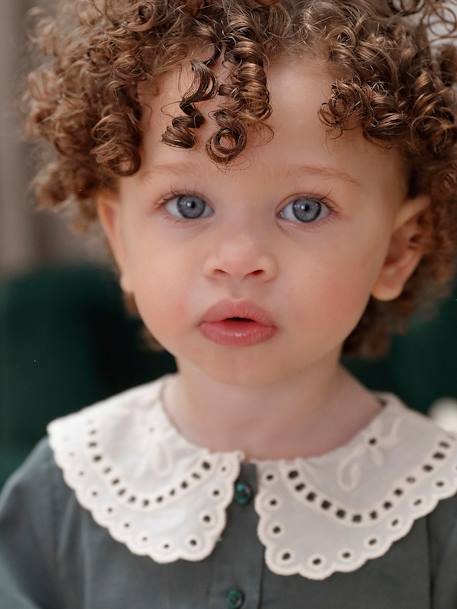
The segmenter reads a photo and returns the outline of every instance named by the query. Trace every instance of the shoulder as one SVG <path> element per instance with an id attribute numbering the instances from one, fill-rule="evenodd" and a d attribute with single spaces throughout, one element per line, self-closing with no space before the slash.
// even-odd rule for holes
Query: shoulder
<path id="1" fill-rule="evenodd" d="M 445 498 L 438 502 L 434 510 L 428 515 L 430 531 L 434 539 L 439 545 L 443 545 L 447 541 L 452 530 L 457 524 L 457 492 L 449 497 Z"/>
<path id="2" fill-rule="evenodd" d="M 180 558 L 195 560 L 206 556 L 210 549 L 210 542 L 215 543 L 225 523 L 224 510 L 233 490 L 233 483 L 239 471 L 239 454 L 235 453 L 210 455 L 206 450 L 190 445 L 171 424 L 162 406 L 161 394 L 168 374 L 150 383 L 139 386 L 50 423 L 48 427 L 50 445 L 56 462 L 62 471 L 65 482 L 73 493 L 75 500 L 96 523 L 107 530 L 112 538 L 126 545 L 135 554 L 147 554 L 158 562 L 170 562 Z M 198 519 L 189 519 L 189 506 L 209 514 L 210 521 L 206 528 L 204 538 Z M 215 500 L 208 505 L 206 492 L 215 480 L 221 485 Z M 201 543 L 190 547 L 187 541 L 191 534 L 202 534 Z M 175 549 L 168 545 L 169 538 L 176 540 Z M 174 517 L 168 518 L 171 505 Z"/>
<path id="3" fill-rule="evenodd" d="M 48 438 L 44 436 L 28 455 L 21 465 L 9 476 L 4 485 L 2 495 L 8 494 L 13 489 L 25 489 L 38 486 L 42 487 L 51 485 L 52 471 L 55 467 L 52 450 L 50 449 Z"/>
<path id="4" fill-rule="evenodd" d="M 44 602 L 50 606 L 61 606 L 56 596 L 57 565 L 58 523 L 60 512 L 55 500 L 60 474 L 55 465 L 47 438 L 43 438 L 35 447 L 20 467 L 7 479 L 0 495 L 0 597 L 5 604 L 1 603 L 2 607 L 39 607 Z M 61 481 L 61 491 L 66 492 Z"/>
<path id="5" fill-rule="evenodd" d="M 408 498 L 410 506 L 419 516 L 428 515 L 435 520 L 445 521 L 447 516 L 457 513 L 457 434 L 444 429 L 428 416 L 410 408 L 393 394 L 383 393 L 390 408 L 378 420 L 379 426 L 375 435 L 377 442 L 376 446 L 384 446 L 387 457 L 384 463 L 390 470 L 391 482 L 399 488 L 397 496 Z"/>
<path id="6" fill-rule="evenodd" d="M 7 479 L 2 489 L 0 503 L 21 504 L 25 501 L 31 501 L 36 509 L 41 508 L 46 512 L 51 503 L 56 503 L 58 507 L 72 496 L 68 483 L 68 475 L 71 470 L 72 446 L 75 442 L 87 444 L 91 435 L 90 423 L 104 419 L 117 423 L 114 427 L 113 443 L 118 440 L 120 431 L 131 420 L 138 416 L 144 405 L 152 403 L 160 384 L 159 379 L 149 383 L 138 386 L 86 407 L 78 411 L 53 420 L 47 426 L 48 435 L 39 441 L 24 461 Z M 64 463 L 69 467 L 61 467 Z"/>
<path id="7" fill-rule="evenodd" d="M 7 479 L 0 493 L 0 514 L 13 513 L 19 508 L 23 514 L 27 511 L 27 516 L 38 524 L 47 521 L 54 526 L 61 507 L 72 496 L 64 481 L 61 470 L 56 464 L 53 451 L 50 446 L 48 437 L 43 437 L 36 445 L 23 462 Z"/>
<path id="8" fill-rule="evenodd" d="M 63 481 L 60 471 L 55 463 L 48 440 L 45 436 L 34 448 L 22 464 L 6 481 L 0 494 L 0 580 L 5 564 L 9 564 L 9 557 L 12 553 L 17 564 L 27 563 L 28 557 L 34 555 L 39 563 L 37 570 L 45 569 L 48 578 L 47 566 L 54 563 L 55 552 L 62 502 L 72 497 Z M 5 582 L 0 581 L 0 588 Z"/>
<path id="9" fill-rule="evenodd" d="M 455 573 L 457 561 L 457 494 L 452 495 L 438 502 L 435 508 L 426 518 L 429 549 L 429 554 L 431 581 L 432 606 L 437 609 L 450 609 L 457 606 L 457 579 Z"/>
<path id="10" fill-rule="evenodd" d="M 452 562 L 457 561 L 457 434 L 444 429 L 428 416 L 410 409 L 394 395 L 395 418 L 401 425 L 403 432 L 399 434 L 401 453 L 397 454 L 398 460 L 393 471 L 400 471 L 403 475 L 403 487 L 410 490 L 405 494 L 409 501 L 409 505 L 413 512 L 419 506 L 417 516 L 424 514 L 430 552 L 430 566 L 433 577 L 441 572 L 445 563 L 452 557 Z M 408 465 L 407 470 L 400 470 L 406 462 Z"/>
<path id="11" fill-rule="evenodd" d="M 442 563 L 444 555 L 452 548 L 456 561 L 457 559 L 457 493 L 439 501 L 433 511 L 428 515 L 427 520 L 432 564 L 437 569 Z"/>

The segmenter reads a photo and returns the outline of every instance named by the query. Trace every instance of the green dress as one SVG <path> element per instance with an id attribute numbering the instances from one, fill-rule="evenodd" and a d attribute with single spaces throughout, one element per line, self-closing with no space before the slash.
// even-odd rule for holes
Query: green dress
<path id="1" fill-rule="evenodd" d="M 424 416 L 407 408 L 392 394 L 377 392 L 385 408 L 346 444 L 322 456 L 305 459 L 246 461 L 241 452 L 216 453 L 187 441 L 168 419 L 160 395 L 171 374 L 161 378 L 50 423 L 47 434 L 20 467 L 8 480 L 0 496 L 0 608 L 5 609 L 218 609 L 230 608 L 263 609 L 457 609 L 457 439 Z"/>

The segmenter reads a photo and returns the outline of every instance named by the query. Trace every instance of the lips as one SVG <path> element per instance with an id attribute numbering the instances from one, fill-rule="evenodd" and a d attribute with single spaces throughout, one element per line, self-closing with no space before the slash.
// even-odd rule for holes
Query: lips
<path id="1" fill-rule="evenodd" d="M 232 301 L 227 299 L 219 302 L 214 305 L 207 310 L 202 318 L 201 322 L 217 322 L 235 318 L 239 318 L 242 320 L 253 321 L 266 326 L 274 326 L 274 322 L 268 312 L 258 305 L 248 300 Z"/>
<path id="2" fill-rule="evenodd" d="M 248 300 L 234 301 L 226 299 L 215 304 L 207 310 L 200 322 L 199 328 L 204 337 L 220 346 L 233 348 L 250 347 L 268 341 L 279 331 L 268 312 L 258 305 Z"/>

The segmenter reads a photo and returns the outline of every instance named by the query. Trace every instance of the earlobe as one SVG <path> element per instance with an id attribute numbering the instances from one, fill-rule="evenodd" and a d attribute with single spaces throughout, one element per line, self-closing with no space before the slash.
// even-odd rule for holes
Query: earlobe
<path id="1" fill-rule="evenodd" d="M 113 256 L 119 269 L 121 287 L 126 292 L 132 292 L 128 278 L 125 252 L 120 227 L 120 204 L 116 196 L 112 193 L 100 192 L 96 198 L 96 204 L 98 217 L 103 231 L 106 237 Z"/>
<path id="2" fill-rule="evenodd" d="M 388 252 L 371 293 L 377 299 L 383 301 L 393 300 L 401 294 L 406 282 L 416 269 L 424 253 L 422 247 L 416 242 L 415 238 L 421 235 L 421 228 L 418 221 L 421 214 L 430 204 L 430 197 L 426 195 L 421 195 L 415 198 L 405 201 L 398 210 L 395 220 L 390 241 Z"/>

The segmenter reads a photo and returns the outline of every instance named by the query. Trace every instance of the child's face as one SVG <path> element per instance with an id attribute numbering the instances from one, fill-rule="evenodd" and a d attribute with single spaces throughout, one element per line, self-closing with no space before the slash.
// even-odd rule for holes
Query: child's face
<path id="1" fill-rule="evenodd" d="M 372 292 L 384 299 L 393 297 L 418 261 L 412 255 L 399 271 L 395 264 L 403 249 L 400 238 L 391 241 L 394 228 L 410 217 L 417 200 L 404 203 L 407 183 L 396 151 L 387 152 L 366 141 L 358 130 L 346 133 L 339 139 L 329 139 L 316 113 L 328 96 L 332 79 L 319 61 L 273 63 L 268 73 L 273 112 L 269 122 L 275 135 L 268 144 L 262 135 L 248 134 L 248 147 L 230 170 L 225 172 L 210 162 L 203 145 L 216 128 L 212 119 L 196 132 L 200 144 L 192 150 L 173 148 L 159 141 L 171 117 L 181 114 L 177 104 L 193 79 L 188 67 L 165 76 L 158 96 L 146 98 L 152 112 L 145 114 L 143 165 L 138 174 L 120 179 L 119 194 L 99 198 L 99 214 L 121 269 L 123 288 L 133 293 L 143 321 L 158 341 L 181 362 L 187 361 L 219 381 L 243 385 L 273 382 L 326 364 L 336 365 L 344 342 L 361 317 Z M 279 329 L 271 339 L 248 347 L 222 346 L 211 341 L 200 332 L 199 323 L 208 307 L 223 299 L 250 299 L 268 311 Z M 169 191 L 194 194 L 203 217 L 188 220 L 179 215 L 178 198 Z M 293 203 L 307 199 L 316 215 L 316 197 L 328 200 L 315 220 L 307 223 L 294 215 Z M 206 119 L 223 99 L 198 104 Z M 163 197 L 170 199 L 166 206 L 156 206 Z M 406 212 L 399 218 L 400 203 Z"/>

